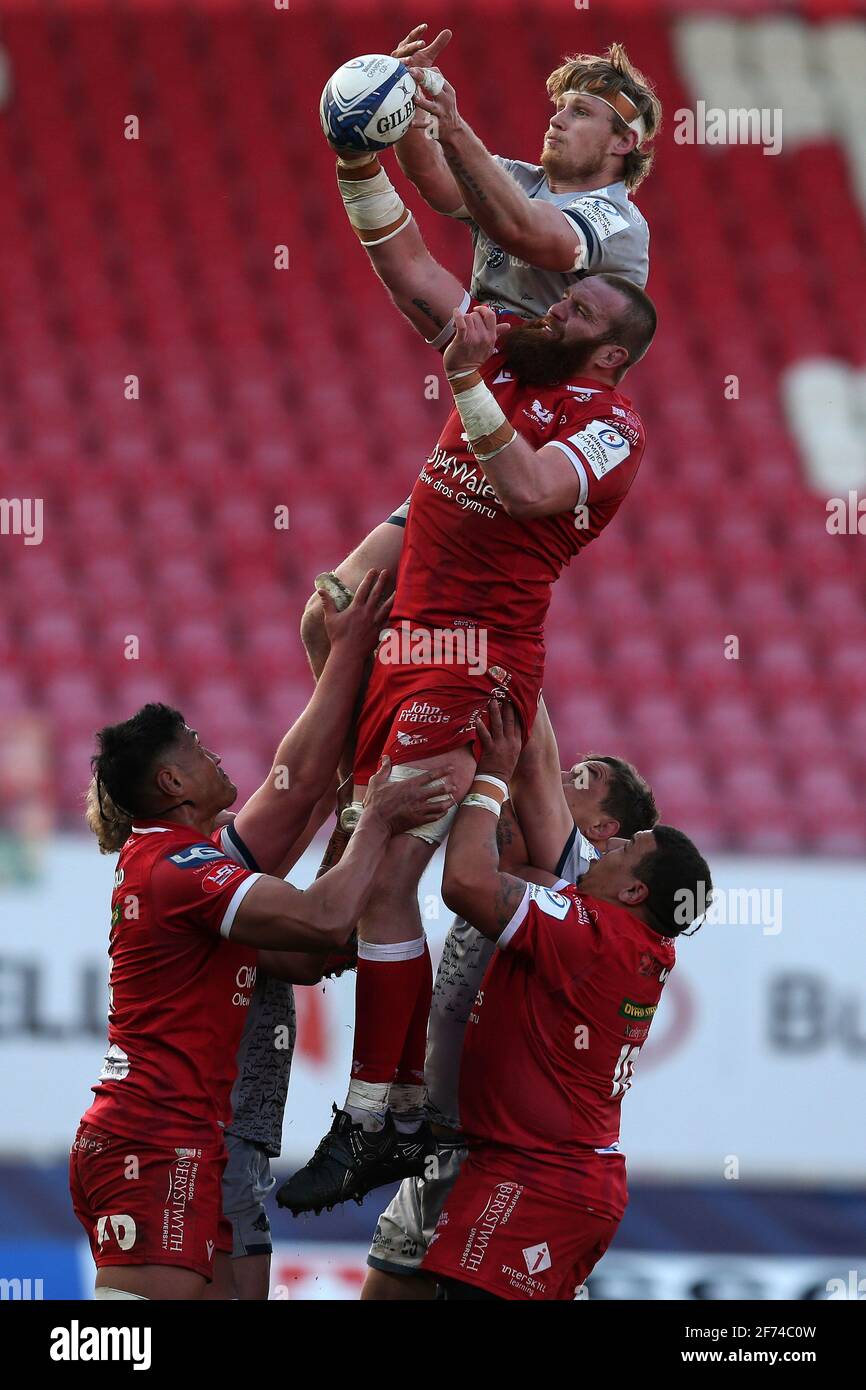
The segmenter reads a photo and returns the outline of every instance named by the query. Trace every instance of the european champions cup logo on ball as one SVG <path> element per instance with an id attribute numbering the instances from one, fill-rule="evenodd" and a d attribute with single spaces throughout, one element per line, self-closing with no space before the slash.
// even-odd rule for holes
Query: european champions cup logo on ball
<path id="1" fill-rule="evenodd" d="M 388 148 L 404 135 L 414 118 L 416 82 L 402 62 L 389 56 L 373 54 L 361 56 L 341 65 L 325 85 L 320 102 L 320 116 L 323 132 L 331 144 L 339 148 L 375 151 Z M 443 79 L 438 72 L 430 70 L 425 73 L 424 84 L 433 93 L 441 89 Z"/>

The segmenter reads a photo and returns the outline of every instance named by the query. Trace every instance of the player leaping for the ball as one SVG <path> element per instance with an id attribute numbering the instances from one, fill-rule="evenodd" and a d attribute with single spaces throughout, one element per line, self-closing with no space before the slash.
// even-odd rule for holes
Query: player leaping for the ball
<path id="1" fill-rule="evenodd" d="M 491 155 L 457 110 L 455 90 L 446 83 L 435 99 L 417 90 L 414 123 L 393 148 L 403 171 L 433 210 L 464 220 L 473 233 L 474 256 L 470 287 L 475 299 L 526 317 L 540 315 L 579 279 L 601 272 L 619 274 L 643 287 L 647 280 L 649 228 L 630 196 L 649 174 L 654 159 L 651 143 L 660 126 L 662 111 L 648 79 L 631 63 L 622 45 L 614 44 L 603 54 L 569 57 L 548 76 L 547 86 L 554 108 L 537 165 Z M 352 592 L 370 567 L 396 572 L 409 505 L 406 501 L 368 535 L 336 568 L 336 577 Z M 391 54 L 411 68 L 416 76 L 436 65 L 452 34 L 446 28 L 427 44 L 424 24 L 415 27 Z M 317 679 L 327 656 L 327 639 L 318 598 L 314 593 L 303 617 L 302 636 Z M 420 331 L 443 349 L 454 329 L 428 306 L 431 317 Z M 365 155 L 346 154 L 345 159 L 364 161 Z M 438 140 L 428 139 L 429 129 L 437 130 Z"/>
<path id="2" fill-rule="evenodd" d="M 487 305 L 460 312 L 466 297 L 460 282 L 430 256 L 414 221 L 375 156 L 363 167 L 338 164 L 338 185 L 351 222 L 397 307 L 424 334 L 431 312 L 457 329 L 443 357 L 455 407 L 415 484 L 391 620 L 400 642 L 380 648 L 359 719 L 354 775 L 357 800 L 385 754 L 393 758 L 393 776 L 408 776 L 411 768 L 450 768 L 458 800 L 470 787 L 479 749 L 474 717 L 494 692 L 513 700 L 528 738 L 540 694 L 544 667 L 543 627 L 552 587 L 561 570 L 613 517 L 634 479 L 644 448 L 644 426 L 616 385 L 647 350 L 655 329 L 655 309 L 643 291 L 622 277 L 603 274 L 578 282 L 533 323 L 509 327 Z M 423 1116 L 425 1026 L 433 980 L 416 898 L 419 878 L 453 819 L 454 808 L 446 816 L 394 841 L 377 876 L 375 891 L 360 922 L 354 1059 L 346 1103 L 310 1163 L 282 1186 L 277 1200 L 295 1211 L 315 1210 L 360 1194 L 395 1176 L 423 1175 L 434 1142 Z M 437 643 L 453 656 L 436 662 Z"/>
<path id="3" fill-rule="evenodd" d="M 661 124 L 662 108 L 649 80 L 632 64 L 622 44 L 613 43 L 604 54 L 570 56 L 551 72 L 545 84 L 554 108 L 537 163 L 491 155 L 458 110 L 455 90 L 447 81 L 435 96 L 420 85 L 415 95 L 416 118 L 394 148 L 401 168 L 434 211 L 465 221 L 472 231 L 474 258 L 471 291 L 476 298 L 526 316 L 540 315 L 565 287 L 587 274 L 605 271 L 621 274 L 643 287 L 648 279 L 649 227 L 630 197 L 649 173 L 654 159 L 651 143 Z M 434 67 L 452 34 L 445 29 L 427 46 L 423 41 L 424 25 L 418 25 L 393 52 L 419 81 L 425 69 Z"/>

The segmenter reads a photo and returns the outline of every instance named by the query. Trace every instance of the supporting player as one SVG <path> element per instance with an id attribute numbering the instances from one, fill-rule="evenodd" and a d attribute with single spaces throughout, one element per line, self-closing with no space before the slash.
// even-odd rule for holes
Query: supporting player
<path id="1" fill-rule="evenodd" d="M 486 305 L 462 314 L 469 303 L 458 282 L 430 256 L 408 211 L 375 158 L 361 168 L 338 166 L 338 183 L 351 221 L 392 299 L 422 333 L 431 311 L 457 328 L 443 359 L 456 406 L 416 482 L 397 582 L 392 624 L 397 640 L 379 648 L 358 728 L 354 792 L 359 800 L 382 755 L 389 756 L 399 777 L 416 769 L 451 770 L 459 798 L 470 784 L 476 760 L 475 714 L 495 691 L 515 701 L 525 736 L 531 732 L 543 676 L 543 626 L 553 583 L 564 565 L 611 520 L 632 483 L 644 449 L 643 426 L 616 384 L 647 349 L 655 330 L 655 311 L 645 293 L 621 277 L 599 275 L 577 283 L 537 321 L 508 329 Z M 347 1101 L 313 1159 L 280 1189 L 277 1201 L 295 1211 L 316 1210 L 364 1192 L 394 1176 L 423 1175 L 435 1146 L 424 1119 L 424 1048 L 432 980 L 417 904 L 417 880 L 449 827 L 445 816 L 391 846 L 360 930 L 354 1059 Z M 451 659 L 436 656 L 438 638 L 450 639 Z"/>
<path id="2" fill-rule="evenodd" d="M 229 1226 L 222 1217 L 220 1184 L 225 1160 L 224 1140 L 239 1037 L 260 964 L 282 969 L 291 953 L 322 953 L 345 942 L 365 904 L 392 834 L 429 821 L 452 798 L 436 777 L 387 785 L 387 771 L 372 781 L 357 830 L 342 863 L 304 892 L 253 867 L 257 864 L 278 872 L 335 772 L 336 751 L 348 730 L 361 672 L 384 615 L 382 577 L 370 574 L 346 614 L 328 614 L 332 652 L 310 704 L 278 747 L 272 774 L 230 824 L 217 828 L 238 793 L 215 753 L 204 747 L 178 711 L 153 703 L 129 720 L 101 730 L 88 801 L 88 821 L 105 853 L 120 849 L 111 910 L 109 1046 L 93 1103 L 82 1119 L 70 1156 L 70 1184 L 74 1208 L 88 1235 L 97 1269 L 96 1298 L 198 1298 L 212 1276 L 216 1253 L 231 1249 Z"/>
<path id="3" fill-rule="evenodd" d="M 420 1269 L 441 1210 L 467 1152 L 459 1121 L 458 1089 L 461 1052 L 469 1018 L 495 945 L 462 917 L 457 917 L 447 934 L 436 978 L 427 1035 L 425 1077 L 439 1150 L 436 1174 L 425 1181 L 406 1178 L 378 1222 L 368 1258 L 369 1271 L 360 1297 L 367 1301 L 433 1299 L 436 1281 Z M 591 756 L 560 773 L 557 744 L 542 700 L 531 737 L 521 755 L 509 788 L 527 827 L 529 844 L 512 811 L 512 801 L 504 801 L 497 829 L 501 870 L 536 883 L 551 885 L 560 880 L 577 883 L 597 856 L 658 821 L 652 790 L 631 765 L 616 757 Z M 487 771 L 482 757 L 478 772 Z"/>
<path id="4" fill-rule="evenodd" d="M 456 818 L 446 854 L 442 896 L 499 947 L 486 973 L 467 1026 L 460 1076 L 460 1114 L 470 1151 L 441 1214 L 421 1269 L 437 1277 L 447 1299 L 571 1300 L 612 1241 L 627 1204 L 625 1158 L 619 1147 L 620 1109 L 676 956 L 674 941 L 702 910 L 712 889 L 709 866 L 682 831 L 658 823 L 592 862 L 577 888 L 562 881 L 549 890 L 501 871 L 495 834 L 502 794 L 490 778 L 510 781 L 520 749 L 519 727 L 513 709 L 490 705 L 490 733 L 479 730 L 485 776 L 476 779 Z"/>

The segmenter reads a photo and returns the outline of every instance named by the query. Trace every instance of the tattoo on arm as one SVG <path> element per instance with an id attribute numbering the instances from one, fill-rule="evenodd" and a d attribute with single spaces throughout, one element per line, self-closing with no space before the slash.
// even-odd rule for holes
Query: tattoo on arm
<path id="1" fill-rule="evenodd" d="M 478 202 L 485 203 L 488 199 L 477 181 L 469 172 L 458 156 L 445 150 L 447 162 L 454 176 L 463 187 L 471 192 Z"/>
<path id="2" fill-rule="evenodd" d="M 510 818 L 506 818 L 504 811 L 497 823 L 496 834 L 496 841 L 497 847 L 501 856 L 503 850 L 511 845 L 514 837 Z"/>
<path id="3" fill-rule="evenodd" d="M 497 924 L 503 930 L 512 918 L 526 890 L 526 882 L 509 875 L 500 875 L 498 881 L 495 897 L 494 911 Z"/>
<path id="4" fill-rule="evenodd" d="M 424 299 L 416 298 L 411 301 L 416 308 L 433 322 L 437 327 L 441 329 L 445 327 L 445 322 L 435 313 L 430 305 Z"/>

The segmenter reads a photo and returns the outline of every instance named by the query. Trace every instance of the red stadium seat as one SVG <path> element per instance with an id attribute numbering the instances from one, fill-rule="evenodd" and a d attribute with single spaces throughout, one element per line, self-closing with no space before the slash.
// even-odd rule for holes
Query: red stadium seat
<path id="1" fill-rule="evenodd" d="M 66 6 L 62 29 L 83 81 L 69 85 L 52 15 L 10 11 L 2 30 L 15 75 L 15 96 L 0 115 L 0 291 L 3 361 L 0 448 L 45 500 L 51 545 L 0 548 L 5 625 L 0 640 L 0 710 L 43 708 L 56 729 L 60 807 L 75 821 L 94 728 L 153 697 L 176 701 L 214 737 L 247 791 L 262 777 L 273 740 L 301 710 L 313 688 L 297 629 L 316 572 L 332 567 L 406 496 L 449 410 L 440 363 L 407 328 L 376 282 L 333 194 L 333 163 L 317 139 L 305 151 L 305 200 L 296 199 L 297 131 L 313 127 L 320 84 L 342 56 L 390 42 L 385 13 L 311 6 L 259 44 L 242 13 L 210 6 L 196 20 L 208 42 L 195 45 L 159 5 L 136 13 Z M 563 574 L 550 612 L 546 694 L 565 758 L 591 747 L 623 752 L 652 772 L 661 805 L 710 847 L 863 852 L 866 827 L 847 768 L 866 774 L 866 593 L 857 539 L 827 535 L 822 491 L 811 492 L 783 411 L 782 372 L 806 354 L 857 360 L 866 299 L 864 223 L 841 145 L 822 140 L 768 160 L 754 147 L 673 146 L 670 128 L 637 201 L 653 227 L 651 289 L 660 309 L 659 337 L 625 388 L 647 420 L 648 448 L 640 478 L 609 531 Z M 447 60 L 467 115 L 489 139 L 492 120 L 474 76 L 478 61 L 512 72 L 517 51 L 529 77 L 526 102 L 497 101 L 496 148 L 534 159 L 549 107 L 542 87 L 552 52 L 545 27 L 528 7 L 508 11 L 508 23 L 466 27 Z M 687 99 L 668 22 L 649 21 L 635 2 L 617 20 L 672 111 Z M 466 282 L 471 256 L 466 229 L 436 218 L 408 195 L 433 251 Z M 150 140 L 119 142 L 116 123 L 145 75 Z M 609 41 L 603 18 L 581 11 L 582 46 Z M 803 800 L 830 816 L 835 797 L 845 832 L 816 830 Z M 312 55 L 290 84 L 275 79 L 298 50 Z M 290 270 L 274 269 L 273 246 L 289 245 Z M 739 376 L 739 400 L 723 398 L 727 375 Z M 274 507 L 289 507 L 289 530 L 274 528 Z M 124 399 L 128 374 L 140 377 L 139 400 Z M 125 659 L 126 636 L 139 636 L 140 658 Z M 737 661 L 724 654 L 730 636 L 740 639 Z M 426 399 L 426 378 L 438 379 L 439 398 Z"/>

